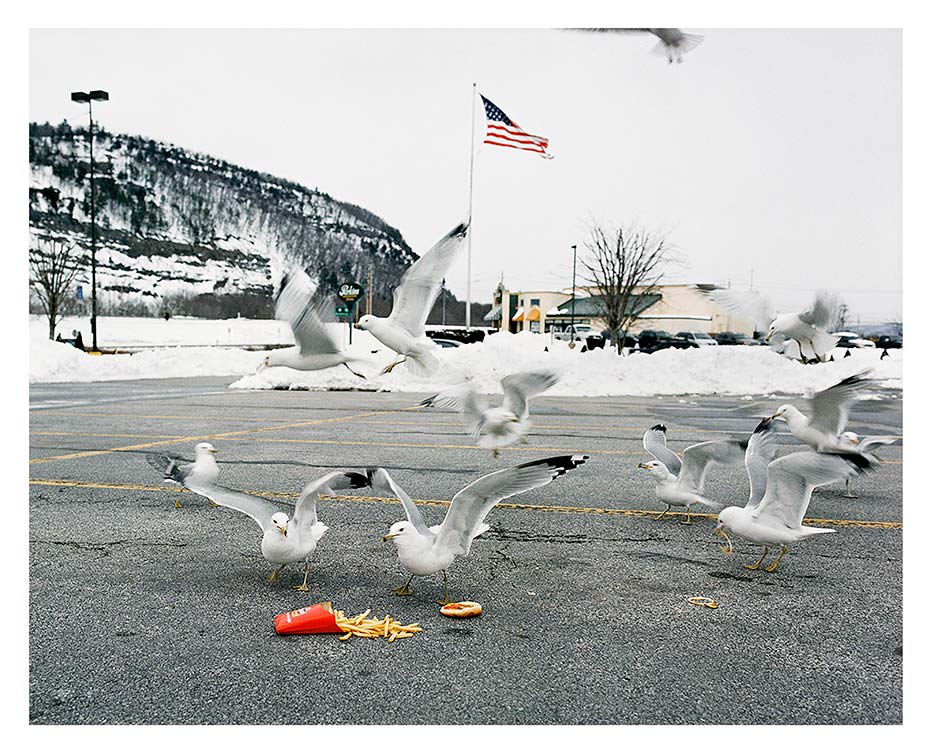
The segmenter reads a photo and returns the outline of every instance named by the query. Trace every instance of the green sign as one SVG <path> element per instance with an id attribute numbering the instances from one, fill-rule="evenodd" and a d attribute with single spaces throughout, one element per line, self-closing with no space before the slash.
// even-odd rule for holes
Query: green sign
<path id="1" fill-rule="evenodd" d="M 335 315 L 338 317 L 348 317 L 350 314 L 350 312 L 347 305 L 340 305 L 335 307 Z"/>

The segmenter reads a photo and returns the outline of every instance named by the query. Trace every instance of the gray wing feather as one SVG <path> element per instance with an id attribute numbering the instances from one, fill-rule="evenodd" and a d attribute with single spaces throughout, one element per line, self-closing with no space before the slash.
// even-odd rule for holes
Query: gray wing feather
<path id="1" fill-rule="evenodd" d="M 543 392 L 558 383 L 561 376 L 556 372 L 549 370 L 519 372 L 505 377 L 500 381 L 505 397 L 503 403 L 503 408 L 507 409 L 521 419 L 525 419 L 528 415 L 528 399 Z"/>
<path id="2" fill-rule="evenodd" d="M 395 291 L 393 308 L 388 320 L 402 328 L 416 338 L 421 338 L 425 333 L 425 321 L 441 290 L 442 280 L 451 264 L 463 246 L 468 228 L 468 223 L 462 223 L 450 232 L 409 267 Z"/>
<path id="3" fill-rule="evenodd" d="M 472 540 L 478 528 L 494 505 L 504 499 L 548 484 L 558 477 L 576 468 L 588 460 L 589 456 L 577 454 L 543 459 L 500 470 L 484 476 L 459 491 L 452 500 L 435 542 L 435 549 L 462 555 L 469 553 Z"/>
<path id="4" fill-rule="evenodd" d="M 337 491 L 371 486 L 371 473 L 365 474 L 358 472 L 344 472 L 336 471 L 327 474 L 307 484 L 302 491 L 296 504 L 294 515 L 294 519 L 297 525 L 304 528 L 313 526 L 317 521 L 317 502 L 320 494 L 335 495 Z"/>
<path id="5" fill-rule="evenodd" d="M 420 402 L 419 406 L 426 406 L 456 409 L 462 413 L 469 433 L 475 436 L 479 435 L 483 420 L 484 404 L 472 383 L 465 383 L 441 392 Z"/>
<path id="6" fill-rule="evenodd" d="M 682 460 L 677 454 L 667 447 L 666 426 L 661 424 L 652 427 L 643 433 L 643 446 L 645 450 L 665 465 L 667 469 L 673 476 L 678 477 L 682 466 Z"/>
<path id="7" fill-rule="evenodd" d="M 834 315 L 835 305 L 832 296 L 826 293 L 818 293 L 810 309 L 798 315 L 803 321 L 821 329 L 826 329 L 831 325 Z"/>
<path id="8" fill-rule="evenodd" d="M 778 426 L 775 419 L 767 417 L 759 423 L 748 441 L 744 460 L 750 484 L 750 493 L 746 508 L 756 507 L 763 498 L 766 490 L 768 474 L 768 465 L 774 458 L 778 446 L 776 442 L 779 432 Z"/>
<path id="9" fill-rule="evenodd" d="M 314 287 L 310 278 L 303 272 L 297 271 L 284 278 L 284 283 L 276 301 L 275 315 L 277 319 L 288 322 L 291 326 L 296 343 L 302 355 L 336 353 L 340 352 L 340 347 L 325 327 L 321 315 L 329 300 L 314 301 Z"/>
<path id="10" fill-rule="evenodd" d="M 721 440 L 703 442 L 690 446 L 683 452 L 682 467 L 679 475 L 678 488 L 703 495 L 705 475 L 712 463 L 733 464 L 740 464 L 744 459 L 745 444 L 737 441 Z"/>
<path id="11" fill-rule="evenodd" d="M 412 499 L 395 481 L 385 469 L 379 468 L 372 473 L 371 484 L 374 488 L 387 490 L 396 495 L 403 505 L 408 519 L 420 534 L 430 536 L 434 535 L 426 525 L 418 508 Z"/>
<path id="12" fill-rule="evenodd" d="M 179 456 L 166 453 L 160 454 L 147 454 L 146 459 L 151 466 L 163 475 L 163 481 L 184 485 L 185 481 L 191 473 L 194 465 L 193 462 L 187 462 Z"/>
<path id="13" fill-rule="evenodd" d="M 211 500 L 216 504 L 236 510 L 253 518 L 264 532 L 271 526 L 271 516 L 282 509 L 262 498 L 236 491 L 218 484 L 208 483 L 204 484 L 187 486 L 190 490 Z"/>
<path id="14" fill-rule="evenodd" d="M 756 330 L 761 331 L 767 330 L 770 324 L 775 318 L 775 308 L 769 299 L 760 292 L 748 292 L 726 289 L 715 289 L 711 290 L 701 290 L 709 299 L 733 313 L 746 318 L 754 322 Z"/>
<path id="15" fill-rule="evenodd" d="M 873 453 L 881 447 L 885 445 L 890 445 L 901 438 L 898 436 L 869 436 L 860 441 L 856 449 L 861 453 L 868 452 Z"/>
<path id="16" fill-rule="evenodd" d="M 867 377 L 869 370 L 864 370 L 856 374 L 848 377 L 836 384 L 815 394 L 810 400 L 811 412 L 808 425 L 824 432 L 828 432 L 838 435 L 845 429 L 851 407 L 858 394 L 871 384 Z"/>

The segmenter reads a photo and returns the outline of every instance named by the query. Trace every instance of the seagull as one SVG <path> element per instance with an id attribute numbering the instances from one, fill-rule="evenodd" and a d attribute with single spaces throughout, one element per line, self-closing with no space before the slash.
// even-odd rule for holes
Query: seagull
<path id="1" fill-rule="evenodd" d="M 806 311 L 777 314 L 773 305 L 767 297 L 759 292 L 740 292 L 728 289 L 713 289 L 704 292 L 708 297 L 729 310 L 752 320 L 757 331 L 767 330 L 766 341 L 772 342 L 777 351 L 783 348 L 786 338 L 795 340 L 798 346 L 798 356 L 804 364 L 816 360 L 823 362 L 837 343 L 839 337 L 828 333 L 828 328 L 833 322 L 835 306 L 833 296 L 825 292 L 817 292 L 811 306 Z"/>
<path id="2" fill-rule="evenodd" d="M 185 462 L 178 456 L 166 453 L 158 454 L 147 454 L 146 458 L 152 467 L 163 474 L 163 482 L 186 487 L 190 489 L 193 482 L 208 483 L 215 482 L 219 475 L 219 467 L 214 457 L 217 451 L 211 443 L 201 442 L 195 445 L 195 462 Z M 175 504 L 176 509 L 182 509 L 181 501 L 177 498 Z"/>
<path id="3" fill-rule="evenodd" d="M 208 498 L 218 505 L 234 509 L 251 517 L 257 522 L 263 532 L 261 552 L 267 560 L 277 566 L 267 579 L 271 583 L 277 581 L 281 570 L 289 563 L 305 561 L 305 574 L 302 584 L 294 587 L 298 591 L 308 591 L 309 558 L 316 548 L 318 542 L 328 529 L 317 517 L 317 501 L 319 493 L 334 495 L 336 490 L 355 489 L 371 486 L 371 471 L 366 474 L 350 472 L 331 472 L 307 484 L 298 498 L 292 519 L 277 506 L 263 498 L 230 489 L 212 482 L 191 483 L 189 487 L 192 491 Z"/>
<path id="4" fill-rule="evenodd" d="M 853 442 L 842 437 L 842 432 L 847 423 L 849 412 L 859 393 L 872 382 L 867 378 L 870 370 L 863 370 L 842 380 L 838 383 L 813 395 L 809 401 L 810 416 L 807 416 L 791 404 L 785 404 L 779 407 L 772 417 L 786 422 L 793 436 L 817 452 L 860 452 Z"/>
<path id="5" fill-rule="evenodd" d="M 802 527 L 802 521 L 814 489 L 819 486 L 868 471 L 878 462 L 862 453 L 833 454 L 801 451 L 772 461 L 768 466 L 765 493 L 758 504 L 741 508 L 734 506 L 723 509 L 719 514 L 715 533 L 723 537 L 728 543 L 720 549 L 726 554 L 732 554 L 733 547 L 729 532 L 750 541 L 764 546 L 763 554 L 755 564 L 743 566 L 754 571 L 761 566 L 773 546 L 780 545 L 779 555 L 764 569 L 768 572 L 775 571 L 787 550 L 787 545 L 817 534 L 834 533 L 833 529 Z"/>
<path id="6" fill-rule="evenodd" d="M 743 461 L 746 444 L 740 441 L 724 440 L 716 440 L 695 444 L 685 449 L 678 474 L 673 474 L 665 461 L 655 460 L 638 464 L 639 468 L 649 470 L 656 483 L 655 494 L 668 507 L 654 520 L 659 520 L 665 516 L 673 506 L 686 507 L 687 519 L 681 523 L 687 525 L 691 524 L 691 506 L 696 503 L 711 507 L 716 504 L 703 496 L 705 475 L 712 463 L 735 464 Z M 664 445 L 665 437 L 665 429 L 663 425 L 656 425 L 644 434 L 644 445 Z M 661 435 L 646 435 L 655 431 Z M 674 466 L 670 456 L 668 464 Z"/>
<path id="7" fill-rule="evenodd" d="M 394 302 L 391 314 L 386 319 L 371 315 L 363 315 L 354 327 L 368 331 L 383 344 L 403 357 L 387 366 L 383 372 L 387 373 L 403 361 L 414 375 L 425 377 L 436 371 L 441 363 L 433 353 L 435 345 L 425 337 L 425 322 L 441 290 L 443 279 L 449 267 L 461 249 L 468 230 L 468 223 L 461 223 L 431 248 L 408 269 L 394 292 Z"/>
<path id="8" fill-rule="evenodd" d="M 499 407 L 488 407 L 482 402 L 474 384 L 468 383 L 448 389 L 422 401 L 418 406 L 455 408 L 462 412 L 470 434 L 479 439 L 479 445 L 484 448 L 491 448 L 495 459 L 499 454 L 499 449 L 521 440 L 530 428 L 528 399 L 543 392 L 557 383 L 561 376 L 553 370 L 522 371 L 506 376 L 500 382 L 504 392 L 504 399 Z"/>
<path id="9" fill-rule="evenodd" d="M 323 300 L 316 305 L 313 301 L 314 287 L 309 277 L 304 272 L 299 271 L 284 275 L 276 301 L 275 317 L 290 323 L 297 346 L 272 351 L 263 359 L 258 372 L 268 367 L 283 366 L 306 371 L 319 370 L 342 365 L 359 378 L 366 378 L 352 369 L 348 363 L 357 359 L 339 345 L 322 321 L 321 314 L 330 300 Z"/>
<path id="10" fill-rule="evenodd" d="M 439 525 L 427 527 L 416 504 L 385 470 L 377 469 L 372 480 L 397 496 L 404 507 L 408 520 L 394 523 L 382 540 L 394 540 L 401 565 L 410 573 L 409 581 L 393 591 L 398 595 L 411 595 L 410 585 L 414 577 L 432 575 L 442 571 L 444 575 L 444 598 L 436 602 L 443 605 L 450 603 L 447 570 L 457 556 L 465 556 L 470 552 L 472 540 L 490 528 L 483 521 L 493 507 L 503 499 L 543 486 L 586 462 L 590 456 L 577 454 L 546 458 L 500 470 L 484 476 L 460 490 L 452 499 L 443 522 Z"/>
<path id="11" fill-rule="evenodd" d="M 841 433 L 840 438 L 856 446 L 856 450 L 861 453 L 868 453 L 875 456 L 877 451 L 884 445 L 890 445 L 901 438 L 898 436 L 868 436 L 861 440 L 856 433 L 849 431 Z M 850 477 L 845 478 L 845 497 L 852 498 L 858 497 L 851 492 L 849 487 Z"/>
<path id="12" fill-rule="evenodd" d="M 637 28 L 633 29 L 613 28 L 591 28 L 587 29 L 573 29 L 571 30 L 605 33 L 648 33 L 654 35 L 660 40 L 653 51 L 666 55 L 669 63 L 675 62 L 682 63 L 682 55 L 698 46 L 703 40 L 703 35 L 686 34 L 677 28 Z"/>

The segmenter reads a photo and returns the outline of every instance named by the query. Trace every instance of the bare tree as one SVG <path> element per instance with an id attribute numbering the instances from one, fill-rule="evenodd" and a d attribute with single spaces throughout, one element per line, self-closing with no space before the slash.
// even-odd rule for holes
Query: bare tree
<path id="1" fill-rule="evenodd" d="M 593 222 L 590 228 L 590 241 L 584 243 L 589 255 L 583 261 L 587 280 L 598 290 L 600 297 L 601 319 L 615 341 L 618 353 L 622 353 L 626 335 L 637 316 L 651 304 L 652 295 L 657 293 L 656 287 L 662 275 L 662 269 L 670 259 L 670 248 L 664 238 L 635 227 L 617 227 L 609 231 Z"/>
<path id="2" fill-rule="evenodd" d="M 844 301 L 836 305 L 834 313 L 833 323 L 835 331 L 841 331 L 846 329 L 849 323 L 849 310 L 848 306 Z"/>
<path id="3" fill-rule="evenodd" d="M 56 326 L 64 314 L 64 304 L 70 293 L 70 288 L 82 267 L 76 245 L 56 240 L 39 239 L 37 248 L 31 251 L 29 256 L 30 270 L 30 284 L 38 298 L 48 320 L 49 328 L 49 338 L 54 339 Z"/>

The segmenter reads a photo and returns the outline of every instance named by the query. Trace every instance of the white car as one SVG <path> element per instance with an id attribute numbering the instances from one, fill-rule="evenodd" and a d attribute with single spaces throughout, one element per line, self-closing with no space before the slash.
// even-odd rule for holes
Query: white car
<path id="1" fill-rule="evenodd" d="M 875 348 L 875 343 L 867 339 L 860 337 L 857 333 L 846 331 L 841 331 L 830 334 L 839 338 L 836 346 L 844 348 Z"/>
<path id="2" fill-rule="evenodd" d="M 588 324 L 576 324 L 573 326 L 567 326 L 564 331 L 555 333 L 554 337 L 559 340 L 568 341 L 572 340 L 572 328 L 574 331 L 574 340 L 581 342 L 585 341 L 589 335 L 599 335 L 598 331 Z"/>
<path id="3" fill-rule="evenodd" d="M 715 339 L 706 333 L 700 332 L 679 332 L 675 337 L 684 340 L 689 341 L 695 344 L 699 347 L 708 346 L 715 346 L 719 344 Z"/>

